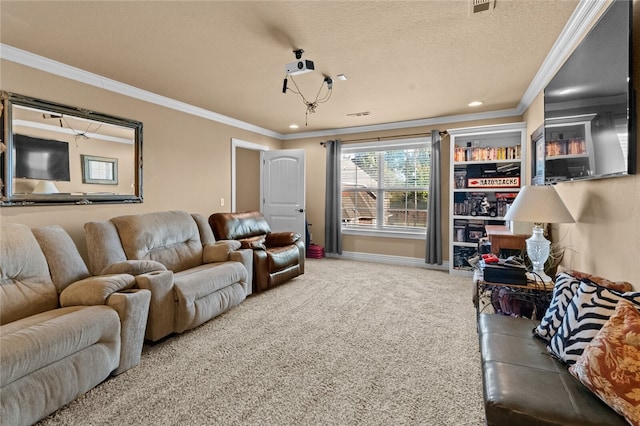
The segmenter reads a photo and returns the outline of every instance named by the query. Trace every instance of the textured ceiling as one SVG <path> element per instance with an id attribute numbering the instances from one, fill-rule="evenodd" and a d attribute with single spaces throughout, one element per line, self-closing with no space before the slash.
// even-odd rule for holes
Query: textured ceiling
<path id="1" fill-rule="evenodd" d="M 288 1 L 234 2 L 210 1 L 0 1 L 0 42 L 130 85 L 283 134 L 360 126 L 515 108 L 579 2 L 575 0 L 496 0 L 494 10 L 471 15 L 469 0 L 389 1 Z M 305 97 L 313 100 L 326 74 L 334 79 L 332 97 L 305 120 L 305 106 L 298 95 L 282 92 L 285 64 L 295 61 L 294 48 L 304 48 L 303 59 L 314 60 L 316 71 L 294 77 Z M 466 105 L 473 100 L 484 100 L 482 107 L 471 109 Z M 370 111 L 370 116 L 351 117 L 346 114 Z M 349 81 L 337 81 L 335 77 L 342 72 Z M 290 123 L 300 124 L 300 130 L 289 130 Z"/>

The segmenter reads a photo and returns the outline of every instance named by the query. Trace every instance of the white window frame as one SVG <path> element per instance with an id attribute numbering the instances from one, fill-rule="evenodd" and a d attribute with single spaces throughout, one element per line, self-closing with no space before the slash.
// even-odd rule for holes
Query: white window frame
<path id="1" fill-rule="evenodd" d="M 397 150 L 415 148 L 431 148 L 431 136 L 426 137 L 403 139 L 398 139 L 391 141 L 381 141 L 347 144 L 343 144 L 340 155 L 351 153 L 377 151 Z M 424 239 L 426 236 L 426 228 L 397 228 L 393 229 L 387 228 L 378 228 L 364 227 L 360 228 L 352 226 L 346 227 L 343 223 L 340 228 L 343 235 L 352 235 L 382 237 L 412 239 Z M 378 211 L 376 216 L 381 217 L 382 213 Z M 383 207 L 378 206 L 378 210 Z M 341 181 L 343 176 L 340 176 Z M 342 199 L 339 203 L 342 204 Z"/>

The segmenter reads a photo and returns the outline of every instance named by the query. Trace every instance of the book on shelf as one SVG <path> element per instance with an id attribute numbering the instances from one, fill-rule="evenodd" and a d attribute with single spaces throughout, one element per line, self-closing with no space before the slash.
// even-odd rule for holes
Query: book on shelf
<path id="1" fill-rule="evenodd" d="M 457 162 L 480 161 L 505 160 L 519 160 L 521 157 L 521 148 L 519 144 L 515 146 L 499 147 L 454 147 L 454 161 Z"/>
<path id="2" fill-rule="evenodd" d="M 502 216 L 506 215 L 508 207 L 512 204 L 518 194 L 519 193 L 496 193 L 497 207 L 497 215 Z"/>
<path id="3" fill-rule="evenodd" d="M 466 188 L 466 179 L 467 173 L 466 169 L 456 169 L 454 172 L 454 185 L 455 189 L 462 189 Z"/>
<path id="4" fill-rule="evenodd" d="M 561 156 L 564 155 L 582 155 L 587 154 L 586 144 L 584 138 L 580 137 L 574 137 L 576 138 L 551 140 L 545 143 L 545 153 L 547 157 Z"/>

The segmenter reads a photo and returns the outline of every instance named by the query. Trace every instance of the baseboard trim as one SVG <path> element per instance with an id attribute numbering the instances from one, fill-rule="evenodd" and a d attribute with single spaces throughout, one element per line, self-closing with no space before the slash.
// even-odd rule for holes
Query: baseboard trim
<path id="1" fill-rule="evenodd" d="M 443 265 L 431 264 L 425 263 L 424 259 L 400 256 L 374 254 L 368 253 L 343 251 L 341 255 L 329 253 L 325 257 L 331 258 L 378 263 L 390 264 L 395 265 L 416 267 L 428 269 L 443 270 L 447 271 L 449 268 L 448 261 L 443 261 Z"/>

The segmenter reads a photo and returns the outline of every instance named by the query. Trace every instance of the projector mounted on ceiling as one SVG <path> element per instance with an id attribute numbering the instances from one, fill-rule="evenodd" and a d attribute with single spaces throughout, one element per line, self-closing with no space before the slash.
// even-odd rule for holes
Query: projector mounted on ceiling
<path id="1" fill-rule="evenodd" d="M 332 93 L 333 79 L 329 76 L 325 75 L 322 83 L 313 101 L 308 101 L 302 93 L 293 76 L 309 72 L 314 70 L 314 65 L 311 60 L 301 60 L 303 49 L 293 50 L 297 60 L 298 61 L 285 65 L 286 75 L 283 82 L 282 91 L 285 95 L 288 90 L 300 96 L 306 107 L 306 116 L 307 118 L 309 113 L 315 113 L 318 104 L 326 102 L 330 99 Z M 295 89 L 288 87 L 288 79 L 290 78 L 295 87 Z M 327 93 L 321 96 L 322 89 L 326 85 Z"/>
<path id="2" fill-rule="evenodd" d="M 314 70 L 314 65 L 313 61 L 309 60 L 305 60 L 301 59 L 304 49 L 299 49 L 294 51 L 297 61 L 285 65 L 285 70 L 288 75 L 297 75 L 306 73 Z"/>

